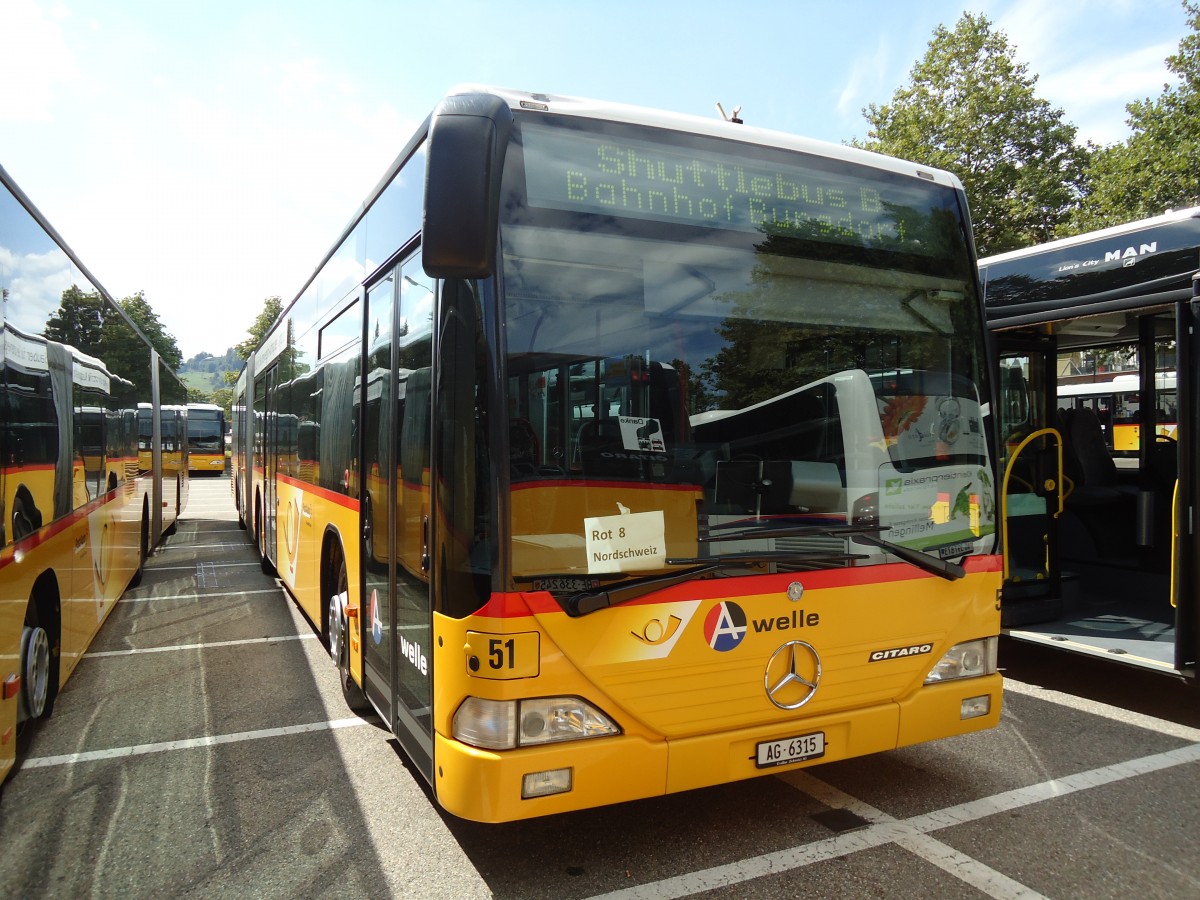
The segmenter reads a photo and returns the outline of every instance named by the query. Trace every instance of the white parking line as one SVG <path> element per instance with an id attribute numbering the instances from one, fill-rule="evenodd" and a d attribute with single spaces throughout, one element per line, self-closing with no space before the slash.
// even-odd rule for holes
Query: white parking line
<path id="1" fill-rule="evenodd" d="M 152 573 L 175 571 L 195 571 L 196 565 L 173 566 L 147 566 L 147 573 L 154 572 Z M 259 567 L 261 564 L 255 560 L 250 562 L 224 562 L 220 564 L 222 569 L 234 567 Z"/>
<path id="2" fill-rule="evenodd" d="M 1008 900 L 1043 896 L 1013 879 L 931 837 L 927 833 L 979 820 L 1001 813 L 1181 765 L 1200 762 L 1200 730 L 1103 704 L 1006 679 L 1004 689 L 1191 741 L 1188 746 L 1058 778 L 899 821 L 813 776 L 818 769 L 802 769 L 777 777 L 831 808 L 844 808 L 873 823 L 867 827 L 816 842 L 601 895 L 591 900 L 626 898 L 678 898 L 751 881 L 889 844 L 900 846 L 978 889 L 988 896 Z"/>
<path id="3" fill-rule="evenodd" d="M 137 597 L 132 597 L 125 595 L 117 602 L 121 604 L 145 602 L 157 600 L 196 600 L 212 598 L 237 597 L 264 594 L 283 595 L 282 587 L 273 589 L 249 590 L 236 590 L 214 591 L 207 593 L 194 593 L 163 595 L 149 595 Z"/>
<path id="4" fill-rule="evenodd" d="M 353 717 L 301 725 L 196 738 L 53 756 L 30 758 L 21 763 L 21 768 L 41 768 L 182 750 L 202 748 L 234 743 L 354 727 L 370 724 L 378 724 L 378 719 Z"/>
<path id="5" fill-rule="evenodd" d="M 1040 699 L 1139 727 L 1148 730 L 1194 742 L 1200 742 L 1200 728 L 1187 726 L 1091 700 L 1036 686 L 1023 683 L 1006 678 L 1004 684 L 1006 691 Z"/>
<path id="6" fill-rule="evenodd" d="M 85 653 L 83 658 L 95 658 L 125 656 L 152 653 L 158 653 L 185 650 L 201 650 L 234 646 L 297 640 L 314 640 L 319 637 L 314 633 L 305 633 L 294 635 L 285 635 L 269 637 L 200 643 L 156 646 L 152 647 L 121 650 L 115 651 L 98 651 Z"/>

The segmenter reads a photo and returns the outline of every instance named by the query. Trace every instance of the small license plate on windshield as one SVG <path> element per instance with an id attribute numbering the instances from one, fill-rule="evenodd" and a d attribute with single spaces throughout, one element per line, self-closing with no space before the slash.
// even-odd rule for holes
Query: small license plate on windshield
<path id="1" fill-rule="evenodd" d="M 970 542 L 966 542 L 956 544 L 938 547 L 936 551 L 939 557 L 943 560 L 966 555 L 972 553 L 974 549 L 974 544 Z"/>
<path id="2" fill-rule="evenodd" d="M 819 758 L 825 756 L 825 736 L 822 731 L 773 741 L 757 743 L 756 767 L 766 768 Z"/>
<path id="3" fill-rule="evenodd" d="M 533 579 L 533 591 L 580 592 L 597 588 L 600 584 L 599 579 L 582 577 L 545 577 Z"/>

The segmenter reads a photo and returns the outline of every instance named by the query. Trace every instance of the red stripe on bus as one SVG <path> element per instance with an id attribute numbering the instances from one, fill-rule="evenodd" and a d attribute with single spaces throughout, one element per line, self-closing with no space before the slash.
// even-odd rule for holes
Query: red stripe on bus
<path id="1" fill-rule="evenodd" d="M 286 484 L 305 493 L 312 494 L 325 500 L 353 511 L 357 511 L 359 507 L 358 499 L 344 494 L 317 486 L 311 483 L 280 474 L 276 474 L 276 480 Z"/>
<path id="2" fill-rule="evenodd" d="M 11 544 L 0 551 L 0 570 L 12 563 L 18 553 L 23 557 L 42 544 L 47 542 L 79 521 L 84 520 L 93 512 L 116 500 L 116 495 L 122 491 L 122 485 L 117 488 L 61 517 L 18 542 Z"/>

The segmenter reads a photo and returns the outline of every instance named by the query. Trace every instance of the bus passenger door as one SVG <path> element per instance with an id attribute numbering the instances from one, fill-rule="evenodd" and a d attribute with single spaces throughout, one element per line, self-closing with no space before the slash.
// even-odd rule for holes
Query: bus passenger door
<path id="1" fill-rule="evenodd" d="M 1177 477 L 1172 499 L 1172 550 L 1170 564 L 1170 600 L 1175 612 L 1174 668 L 1195 680 L 1200 653 L 1200 556 L 1196 524 L 1197 487 L 1200 483 L 1200 453 L 1196 444 L 1200 437 L 1200 280 L 1193 279 L 1194 298 L 1191 302 L 1178 304 L 1176 314 L 1177 355 L 1176 364 L 1176 403 L 1177 425 L 1174 436 L 1176 441 Z"/>
<path id="2" fill-rule="evenodd" d="M 363 474 L 360 482 L 364 613 L 364 684 L 366 693 L 413 760 L 431 776 L 432 763 L 432 630 L 428 572 L 430 367 L 432 360 L 432 293 L 418 259 L 409 259 L 367 289 L 368 346 L 359 400 L 363 427 Z"/>
<path id="3" fill-rule="evenodd" d="M 1063 508 L 1062 437 L 1053 429 L 1054 375 L 1055 348 L 1052 341 L 1013 339 L 1000 336 L 999 429 L 1000 437 L 1004 543 L 1004 581 L 1002 591 L 1002 627 L 1010 628 L 1056 619 L 1062 612 L 1062 584 L 1057 539 L 1057 519 Z"/>
<path id="4" fill-rule="evenodd" d="M 276 394 L 279 372 L 278 365 L 272 365 L 264 377 L 267 387 L 261 412 L 264 432 L 261 463 L 264 471 L 262 512 L 263 563 L 265 568 L 276 564 L 278 555 L 276 545 L 277 500 L 276 479 L 278 468 L 278 437 L 277 433 L 278 401 Z"/>

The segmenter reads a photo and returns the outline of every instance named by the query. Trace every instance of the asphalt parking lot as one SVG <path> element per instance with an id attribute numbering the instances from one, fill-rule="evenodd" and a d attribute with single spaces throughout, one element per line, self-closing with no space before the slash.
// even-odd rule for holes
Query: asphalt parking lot
<path id="1" fill-rule="evenodd" d="M 1200 897 L 1200 694 L 1165 677 L 1005 641 L 1001 657 L 1008 680 L 1002 724 L 992 731 L 686 794 L 500 826 L 471 824 L 441 812 L 379 723 L 353 717 L 344 706 L 335 670 L 308 623 L 274 580 L 262 574 L 229 503 L 228 480 L 196 480 L 179 530 L 151 560 L 142 586 L 124 596 L 58 702 L 54 716 L 25 737 L 27 756 L 0 800 L 0 880 L 9 896 L 514 897 L 891 897 L 911 894 L 950 897 Z"/>

